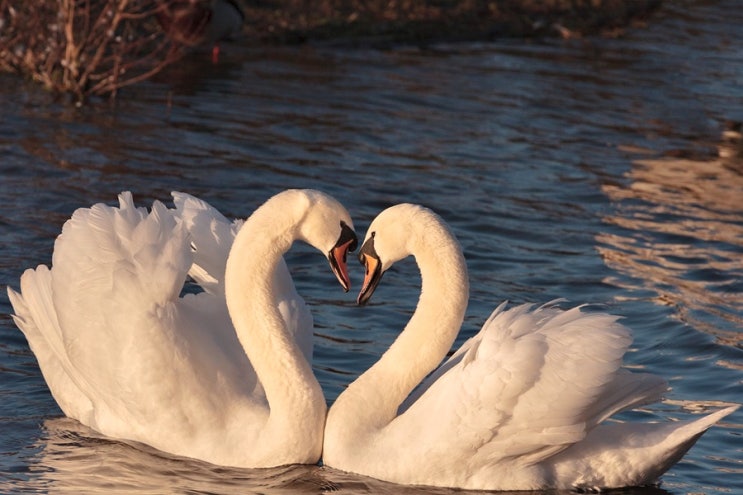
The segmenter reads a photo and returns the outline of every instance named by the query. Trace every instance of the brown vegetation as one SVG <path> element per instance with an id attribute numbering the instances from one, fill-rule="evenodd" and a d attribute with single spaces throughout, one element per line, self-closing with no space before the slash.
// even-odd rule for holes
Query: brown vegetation
<path id="1" fill-rule="evenodd" d="M 328 41 L 341 44 L 360 44 L 376 46 L 398 43 L 424 43 L 440 41 L 476 41 L 518 36 L 550 36 L 577 37 L 590 34 L 604 34 L 615 35 L 634 21 L 644 19 L 661 5 L 661 0 L 324 0 L 241 0 L 246 16 L 246 35 L 251 39 L 264 42 L 293 43 L 307 41 Z"/>
<path id="2" fill-rule="evenodd" d="M 17 72 L 39 82 L 52 91 L 71 94 L 80 100 L 87 95 L 115 94 L 118 88 L 146 79 L 180 56 L 182 52 L 179 45 L 166 38 L 154 17 L 157 10 L 157 4 L 151 0 L 0 0 L 0 69 Z"/>
<path id="3" fill-rule="evenodd" d="M 240 5 L 245 14 L 244 37 L 248 43 L 296 43 L 311 41 L 375 45 L 404 42 L 423 43 L 434 41 L 486 40 L 507 36 L 556 36 L 571 37 L 597 33 L 615 34 L 632 21 L 645 17 L 659 6 L 662 0 L 249 0 L 228 0 Z M 146 79 L 179 58 L 184 52 L 185 44 L 172 34 L 168 37 L 159 20 L 163 18 L 163 11 L 175 4 L 200 5 L 201 10 L 211 8 L 213 0 L 0 0 L 0 70 L 17 72 L 41 83 L 52 91 L 74 95 L 79 101 L 88 95 L 115 95 L 118 88 Z"/>

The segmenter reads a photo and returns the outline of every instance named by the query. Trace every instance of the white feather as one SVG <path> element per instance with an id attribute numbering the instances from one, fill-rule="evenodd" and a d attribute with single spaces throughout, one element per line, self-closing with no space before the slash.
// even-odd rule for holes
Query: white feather
<path id="1" fill-rule="evenodd" d="M 182 193 L 176 193 L 176 211 L 156 201 L 150 211 L 135 206 L 130 192 L 119 195 L 119 208 L 99 204 L 75 211 L 56 240 L 51 270 L 44 266 L 23 273 L 20 293 L 8 289 L 17 325 L 25 334 L 55 399 L 66 414 L 108 436 L 145 443 L 161 450 L 225 465 L 261 467 L 319 460 L 326 407 L 322 391 L 310 368 L 312 319 L 304 302 L 297 295 L 282 256 L 294 239 L 305 239 L 326 254 L 340 236 L 341 222 L 352 225 L 345 209 L 333 199 L 315 191 L 287 191 L 272 198 L 252 215 L 241 231 L 239 222 L 230 222 L 207 203 Z M 180 297 L 188 273 L 202 285 L 205 291 Z M 231 261 L 235 274 L 226 271 Z"/>
<path id="2" fill-rule="evenodd" d="M 563 311 L 554 302 L 538 307 L 527 304 L 505 310 L 505 303 L 498 306 L 480 330 L 439 367 L 461 326 L 468 297 L 466 266 L 456 239 L 437 215 L 416 205 L 399 205 L 385 210 L 372 222 L 362 252 L 374 252 L 384 268 L 412 253 L 421 269 L 422 284 L 421 297 L 413 317 L 383 357 L 345 390 L 329 410 L 324 443 L 324 461 L 327 466 L 398 483 L 484 490 L 522 490 L 620 487 L 651 483 L 676 462 L 707 428 L 737 408 L 731 407 L 691 422 L 652 424 L 601 424 L 605 419 L 622 410 L 660 399 L 667 387 L 663 379 L 649 374 L 633 373 L 621 368 L 623 356 L 631 342 L 631 332 L 612 315 L 584 311 L 579 307 Z"/>

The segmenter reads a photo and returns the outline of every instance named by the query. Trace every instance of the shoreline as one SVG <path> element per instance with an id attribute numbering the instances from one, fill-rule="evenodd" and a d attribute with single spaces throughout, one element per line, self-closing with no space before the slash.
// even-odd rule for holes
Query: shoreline
<path id="1" fill-rule="evenodd" d="M 642 24 L 662 6 L 663 0 L 279 0 L 223 0 L 237 4 L 245 15 L 241 31 L 239 21 L 234 24 L 238 42 L 255 46 L 315 43 L 335 46 L 385 48 L 401 45 L 424 46 L 444 42 L 472 42 L 511 38 L 578 38 L 596 35 L 618 38 L 629 27 Z M 39 83 L 54 93 L 71 95 L 79 104 L 91 95 L 108 95 L 114 99 L 119 89 L 146 80 L 177 61 L 193 47 L 212 45 L 214 40 L 199 39 L 214 12 L 201 7 L 185 12 L 185 33 L 198 39 L 185 41 L 169 35 L 158 21 L 158 5 L 165 0 L 145 0 L 144 4 L 115 0 L 76 3 L 71 12 L 61 15 L 59 0 L 40 0 L 41 6 L 24 5 L 17 8 L 10 5 L 8 0 L 0 0 L 0 39 L 0 70 L 16 73 Z M 105 12 L 119 12 L 117 16 L 107 16 Z"/>
<path id="2" fill-rule="evenodd" d="M 526 37 L 552 37 L 575 38 L 591 35 L 620 36 L 627 27 L 644 22 L 662 6 L 662 0 L 503 0 L 499 1 L 461 0 L 391 1 L 387 0 L 345 1 L 322 0 L 315 2 L 300 0 L 278 0 L 273 2 L 252 0 L 236 0 L 245 11 L 245 26 L 240 40 L 252 44 L 297 44 L 316 42 L 350 46 L 372 46 L 381 47 L 399 44 L 423 44 L 441 42 L 487 41 L 503 38 Z"/>

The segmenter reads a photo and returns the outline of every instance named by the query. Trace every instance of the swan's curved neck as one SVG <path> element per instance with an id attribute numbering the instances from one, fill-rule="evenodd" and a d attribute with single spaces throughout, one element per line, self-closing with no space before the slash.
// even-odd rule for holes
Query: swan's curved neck
<path id="1" fill-rule="evenodd" d="M 421 272 L 422 285 L 420 298 L 416 310 L 403 331 L 376 364 L 358 378 L 338 399 L 332 409 L 344 410 L 354 415 L 356 424 L 380 428 L 396 417 L 399 406 L 416 386 L 440 363 L 451 347 L 461 327 L 469 295 L 469 287 L 466 266 L 459 243 L 439 219 L 431 223 L 411 227 L 410 238 L 410 251 L 415 257 Z"/>
<path id="2" fill-rule="evenodd" d="M 285 325 L 278 308 L 277 298 L 272 285 L 274 274 L 282 257 L 297 237 L 297 225 L 300 220 L 291 209 L 281 211 L 263 206 L 247 220 L 236 236 L 227 261 L 225 277 L 225 291 L 227 306 L 238 337 L 263 386 L 270 409 L 269 421 L 280 421 L 284 415 L 289 424 L 298 424 L 297 417 L 314 414 L 324 414 L 325 403 L 322 391 L 312 372 L 311 366 L 304 357 Z M 321 405 L 322 411 L 315 411 Z"/>

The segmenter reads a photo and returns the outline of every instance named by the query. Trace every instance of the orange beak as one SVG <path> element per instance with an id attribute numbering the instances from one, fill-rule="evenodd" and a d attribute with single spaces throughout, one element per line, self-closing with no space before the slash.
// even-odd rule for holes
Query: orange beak
<path id="1" fill-rule="evenodd" d="M 382 264 L 374 248 L 373 238 L 367 241 L 361 249 L 359 253 L 359 260 L 365 267 L 365 275 L 362 287 L 357 298 L 357 304 L 362 305 L 366 304 L 372 295 L 379 283 L 383 275 L 382 268 Z"/>
<path id="2" fill-rule="evenodd" d="M 347 255 L 349 251 L 354 251 L 358 245 L 358 241 L 356 236 L 352 229 L 342 222 L 341 223 L 342 230 L 336 245 L 332 248 L 328 254 L 328 259 L 332 270 L 345 291 L 348 292 L 350 288 L 350 280 L 347 267 Z"/>

